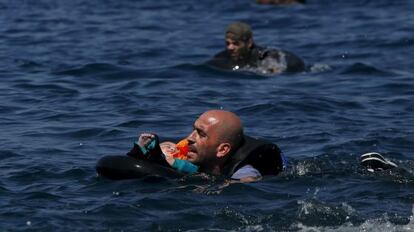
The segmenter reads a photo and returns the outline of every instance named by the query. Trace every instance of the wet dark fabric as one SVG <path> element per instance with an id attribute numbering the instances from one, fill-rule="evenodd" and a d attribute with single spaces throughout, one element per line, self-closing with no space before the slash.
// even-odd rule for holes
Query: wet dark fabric
<path id="1" fill-rule="evenodd" d="M 281 151 L 277 145 L 272 143 L 254 138 L 247 136 L 245 136 L 244 140 L 241 146 L 227 161 L 224 167 L 223 172 L 224 175 L 229 177 L 233 175 L 237 170 L 246 165 L 251 165 L 260 172 L 262 176 L 269 175 L 276 175 L 282 171 L 284 167 Z"/>
<path id="2" fill-rule="evenodd" d="M 269 58 L 273 59 L 277 62 L 283 63 L 282 59 L 286 60 L 286 68 L 282 72 L 300 72 L 305 70 L 305 65 L 302 59 L 290 52 L 282 50 L 265 48 L 258 46 L 254 45 L 250 53 L 246 58 L 239 60 L 233 60 L 230 56 L 226 50 L 223 51 L 215 55 L 211 60 L 206 63 L 209 65 L 221 69 L 230 69 L 228 70 L 247 68 L 260 68 L 262 60 Z"/>
<path id="3" fill-rule="evenodd" d="M 159 141 L 157 136 L 156 139 L 157 144 L 153 149 L 149 150 L 149 154 L 143 154 L 142 150 L 138 144 L 134 143 L 134 145 L 132 149 L 126 155 L 134 158 L 143 160 L 147 160 L 151 162 L 154 162 L 163 166 L 170 167 L 170 166 L 166 160 L 159 145 Z"/>

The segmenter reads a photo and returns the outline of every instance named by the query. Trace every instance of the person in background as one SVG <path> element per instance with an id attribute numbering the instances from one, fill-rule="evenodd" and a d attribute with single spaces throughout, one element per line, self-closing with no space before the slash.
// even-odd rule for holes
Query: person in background
<path id="1" fill-rule="evenodd" d="M 276 74 L 284 72 L 300 72 L 305 70 L 305 65 L 301 58 L 290 52 L 277 49 L 268 49 L 255 44 L 251 27 L 247 24 L 242 22 L 235 22 L 228 25 L 225 32 L 226 49 L 223 51 L 217 54 L 210 60 L 206 63 L 209 65 L 217 68 L 233 70 L 244 69 L 250 70 L 255 69 L 265 74 Z"/>

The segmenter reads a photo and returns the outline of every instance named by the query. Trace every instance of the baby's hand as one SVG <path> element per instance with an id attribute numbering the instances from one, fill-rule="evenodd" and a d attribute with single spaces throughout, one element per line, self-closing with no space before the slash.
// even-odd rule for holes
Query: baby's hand
<path id="1" fill-rule="evenodd" d="M 141 147 L 147 147 L 154 138 L 155 140 L 155 135 L 153 134 L 148 133 L 144 133 L 140 135 L 138 139 L 138 145 Z"/>
<path id="2" fill-rule="evenodd" d="M 172 154 L 164 154 L 165 156 L 166 161 L 168 162 L 171 167 L 174 163 L 175 161 L 175 160 Z"/>

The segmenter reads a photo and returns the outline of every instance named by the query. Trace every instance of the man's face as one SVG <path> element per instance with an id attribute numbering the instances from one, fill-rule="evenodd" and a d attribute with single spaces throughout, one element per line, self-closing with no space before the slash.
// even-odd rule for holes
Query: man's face
<path id="1" fill-rule="evenodd" d="M 203 114 L 195 121 L 193 130 L 187 138 L 189 145 L 188 160 L 193 163 L 197 165 L 203 166 L 207 166 L 211 164 L 216 161 L 217 155 L 217 148 L 220 143 L 217 129 L 219 121 L 214 117 Z"/>
<path id="2" fill-rule="evenodd" d="M 235 60 L 239 60 L 245 57 L 246 57 L 250 50 L 251 46 L 251 40 L 246 41 L 240 40 L 236 40 L 232 38 L 231 33 L 228 33 L 226 36 L 226 49 L 231 59 Z"/>

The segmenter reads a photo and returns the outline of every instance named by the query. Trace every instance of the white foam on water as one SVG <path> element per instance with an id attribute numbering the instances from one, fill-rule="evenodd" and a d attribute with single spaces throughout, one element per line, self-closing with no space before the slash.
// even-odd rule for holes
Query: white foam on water
<path id="1" fill-rule="evenodd" d="M 279 60 L 276 59 L 271 57 L 267 57 L 264 59 L 260 61 L 258 66 L 257 71 L 262 74 L 278 74 L 283 72 L 287 69 L 287 65 L 286 56 L 284 53 L 280 52 L 279 53 Z"/>
<path id="2" fill-rule="evenodd" d="M 311 74 L 312 73 L 318 73 L 332 70 L 332 67 L 327 64 L 317 63 L 314 64 L 312 64 L 309 69 L 310 69 Z"/>
<path id="3" fill-rule="evenodd" d="M 247 66 L 240 69 L 239 66 L 234 67 L 233 70 L 239 70 L 251 72 L 256 73 L 262 75 L 268 75 L 270 76 L 282 73 L 282 72 L 286 71 L 287 67 L 286 54 L 282 52 L 278 52 L 279 54 L 279 58 L 277 59 L 273 57 L 269 56 L 259 61 L 257 67 L 253 67 Z"/>
<path id="4" fill-rule="evenodd" d="M 301 223 L 296 223 L 290 227 L 296 231 L 309 232 L 352 232 L 356 231 L 369 232 L 397 232 L 414 231 L 414 204 L 412 207 L 412 214 L 409 218 L 409 223 L 405 225 L 396 225 L 390 222 L 387 215 L 383 215 L 382 217 L 374 219 L 370 219 L 359 225 L 354 225 L 350 222 L 347 222 L 340 226 L 308 226 Z M 304 211 L 307 212 L 306 207 L 311 207 L 311 205 L 306 205 Z M 351 209 L 352 212 L 352 206 Z"/>

